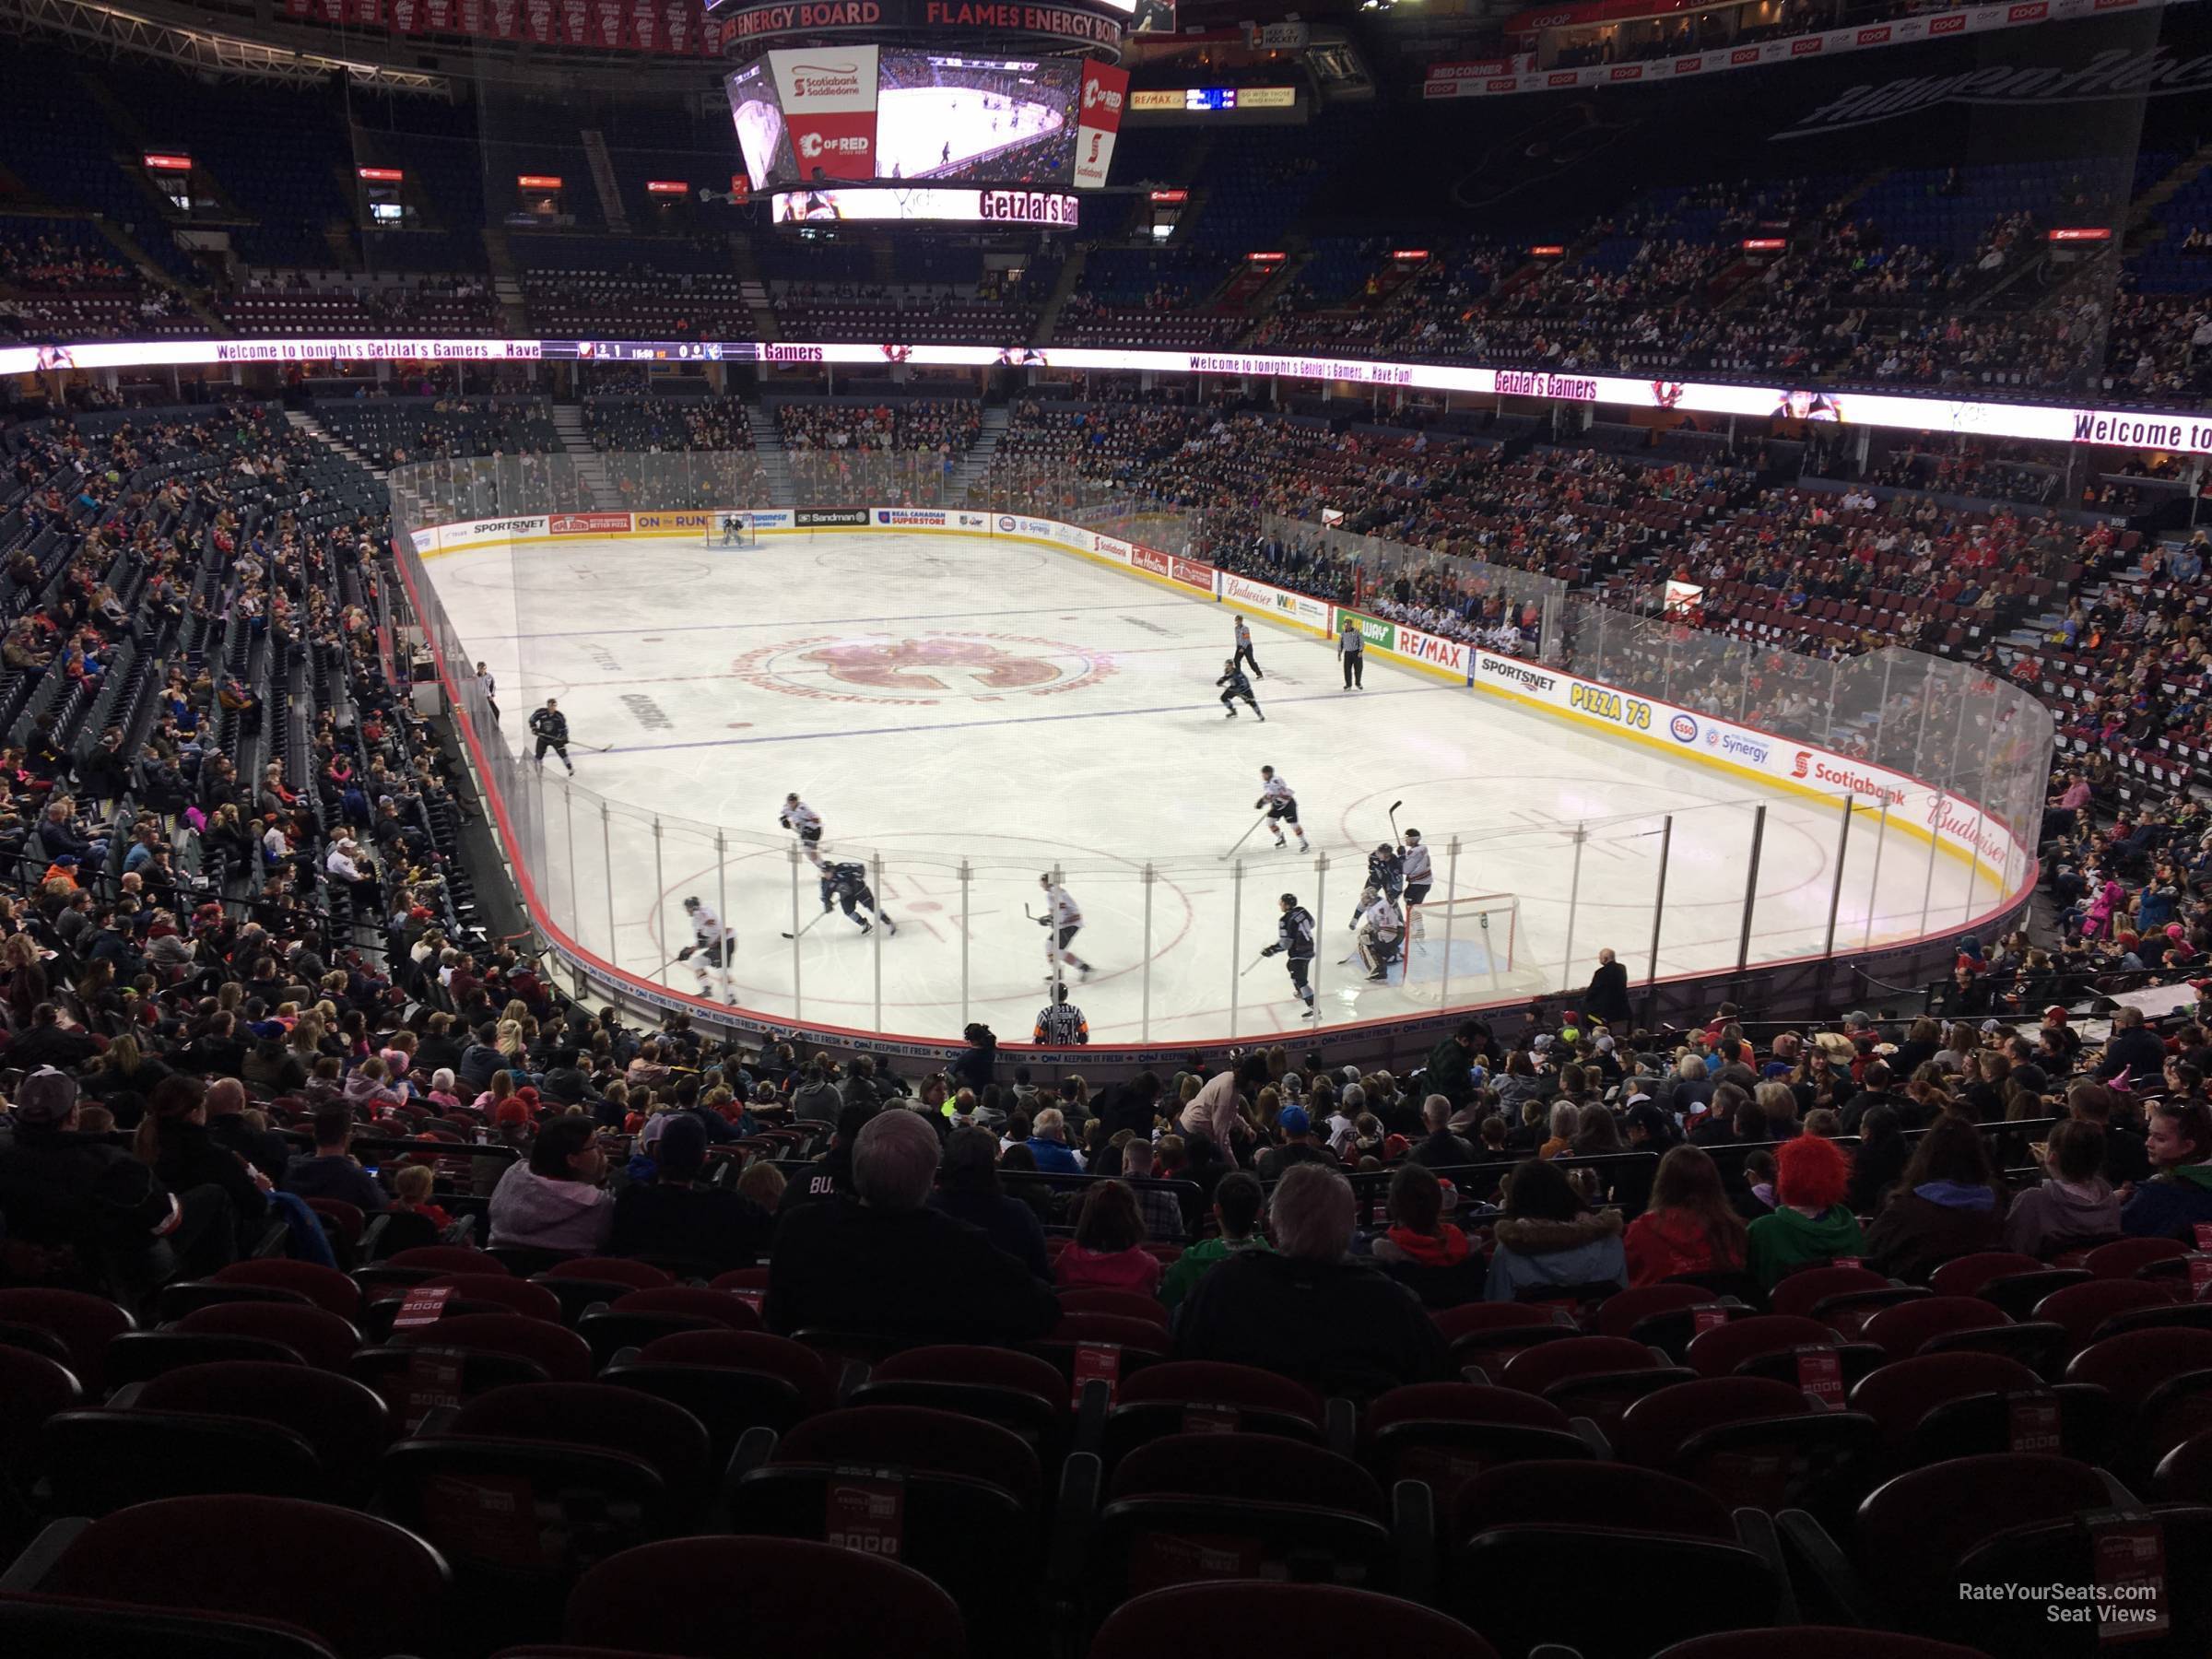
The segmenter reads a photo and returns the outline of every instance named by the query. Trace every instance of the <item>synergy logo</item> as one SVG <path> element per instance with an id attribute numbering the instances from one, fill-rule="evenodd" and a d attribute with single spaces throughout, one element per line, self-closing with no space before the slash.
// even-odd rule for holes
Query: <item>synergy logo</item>
<path id="1" fill-rule="evenodd" d="M 1771 752 L 1769 745 L 1752 740 L 1737 734 L 1715 727 L 1708 729 L 1705 740 L 1708 746 L 1724 756 L 1755 765 L 1765 766 Z"/>
<path id="2" fill-rule="evenodd" d="M 1695 742 L 1699 735 L 1700 728 L 1695 719 L 1686 713 L 1677 713 L 1669 723 L 1669 730 L 1677 740 L 1687 744 Z"/>

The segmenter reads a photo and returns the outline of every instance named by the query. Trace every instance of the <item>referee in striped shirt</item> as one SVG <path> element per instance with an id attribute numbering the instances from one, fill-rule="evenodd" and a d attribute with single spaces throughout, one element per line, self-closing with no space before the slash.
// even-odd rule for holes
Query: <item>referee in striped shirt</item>
<path id="1" fill-rule="evenodd" d="M 1060 1047 L 1088 1044 L 1089 1033 L 1087 1020 L 1080 1008 L 1068 1002 L 1066 985 L 1054 986 L 1053 1002 L 1040 1010 L 1034 1025 L 1032 1041 L 1041 1046 Z"/>

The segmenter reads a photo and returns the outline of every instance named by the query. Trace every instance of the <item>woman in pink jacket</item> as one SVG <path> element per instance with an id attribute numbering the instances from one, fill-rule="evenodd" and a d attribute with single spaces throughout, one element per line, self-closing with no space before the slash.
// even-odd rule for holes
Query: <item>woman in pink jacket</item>
<path id="1" fill-rule="evenodd" d="M 1108 1288 L 1156 1296 L 1164 1267 L 1160 1260 L 1144 1248 L 1146 1227 L 1133 1190 L 1121 1181 L 1109 1181 L 1092 1187 L 1083 1205 L 1074 1244 L 1061 1253 L 1055 1266 L 1056 1282 L 1064 1288 Z"/>

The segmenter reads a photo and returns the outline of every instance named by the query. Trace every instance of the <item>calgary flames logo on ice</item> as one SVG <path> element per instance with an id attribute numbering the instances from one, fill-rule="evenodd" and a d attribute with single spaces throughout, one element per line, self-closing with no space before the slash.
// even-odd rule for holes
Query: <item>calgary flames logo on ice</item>
<path id="1" fill-rule="evenodd" d="M 956 700 L 996 700 L 1018 695 L 1049 695 L 1093 683 L 1112 671 L 1112 661 L 1077 647 L 1052 641 L 997 634 L 933 632 L 917 637 L 823 638 L 786 641 L 750 653 L 735 664 L 736 673 L 763 688 L 792 695 L 854 701 L 881 701 L 921 704 Z"/>

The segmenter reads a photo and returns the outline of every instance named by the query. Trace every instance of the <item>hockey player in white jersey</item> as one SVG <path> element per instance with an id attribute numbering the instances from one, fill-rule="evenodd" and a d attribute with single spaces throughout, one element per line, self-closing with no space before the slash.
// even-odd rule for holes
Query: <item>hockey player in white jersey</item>
<path id="1" fill-rule="evenodd" d="M 1063 887 L 1057 885 L 1049 873 L 1039 877 L 1044 892 L 1047 914 L 1034 919 L 1048 929 L 1046 979 L 1055 978 L 1058 966 L 1072 966 L 1087 980 L 1091 966 L 1069 948 L 1072 940 L 1084 923 L 1079 908 Z"/>
<path id="2" fill-rule="evenodd" d="M 1254 809 L 1265 809 L 1276 847 L 1279 850 L 1287 846 L 1282 827 L 1287 822 L 1296 833 L 1300 852 L 1311 852 L 1310 843 L 1300 821 L 1298 806 L 1294 793 L 1287 781 L 1277 775 L 1272 766 L 1265 765 L 1259 770 L 1263 782 L 1261 795 L 1254 803 Z"/>
<path id="3" fill-rule="evenodd" d="M 1421 916 L 1421 908 L 1433 882 L 1431 857 L 1418 830 L 1408 829 L 1403 832 L 1403 841 L 1398 850 L 1403 879 L 1407 939 L 1416 941 L 1425 937 L 1425 928 Z"/>
<path id="4" fill-rule="evenodd" d="M 793 831 L 797 837 L 801 850 L 819 872 L 823 867 L 820 845 L 823 834 L 822 818 L 795 794 L 791 792 L 787 796 L 778 820 L 780 825 Z"/>
<path id="5" fill-rule="evenodd" d="M 730 987 L 727 970 L 734 959 L 735 935 L 712 908 L 693 896 L 683 900 L 683 907 L 694 929 L 694 942 L 678 952 L 677 960 L 691 961 L 700 996 L 711 994 L 710 968 L 721 971 L 725 998 L 734 1004 L 736 998 Z"/>

